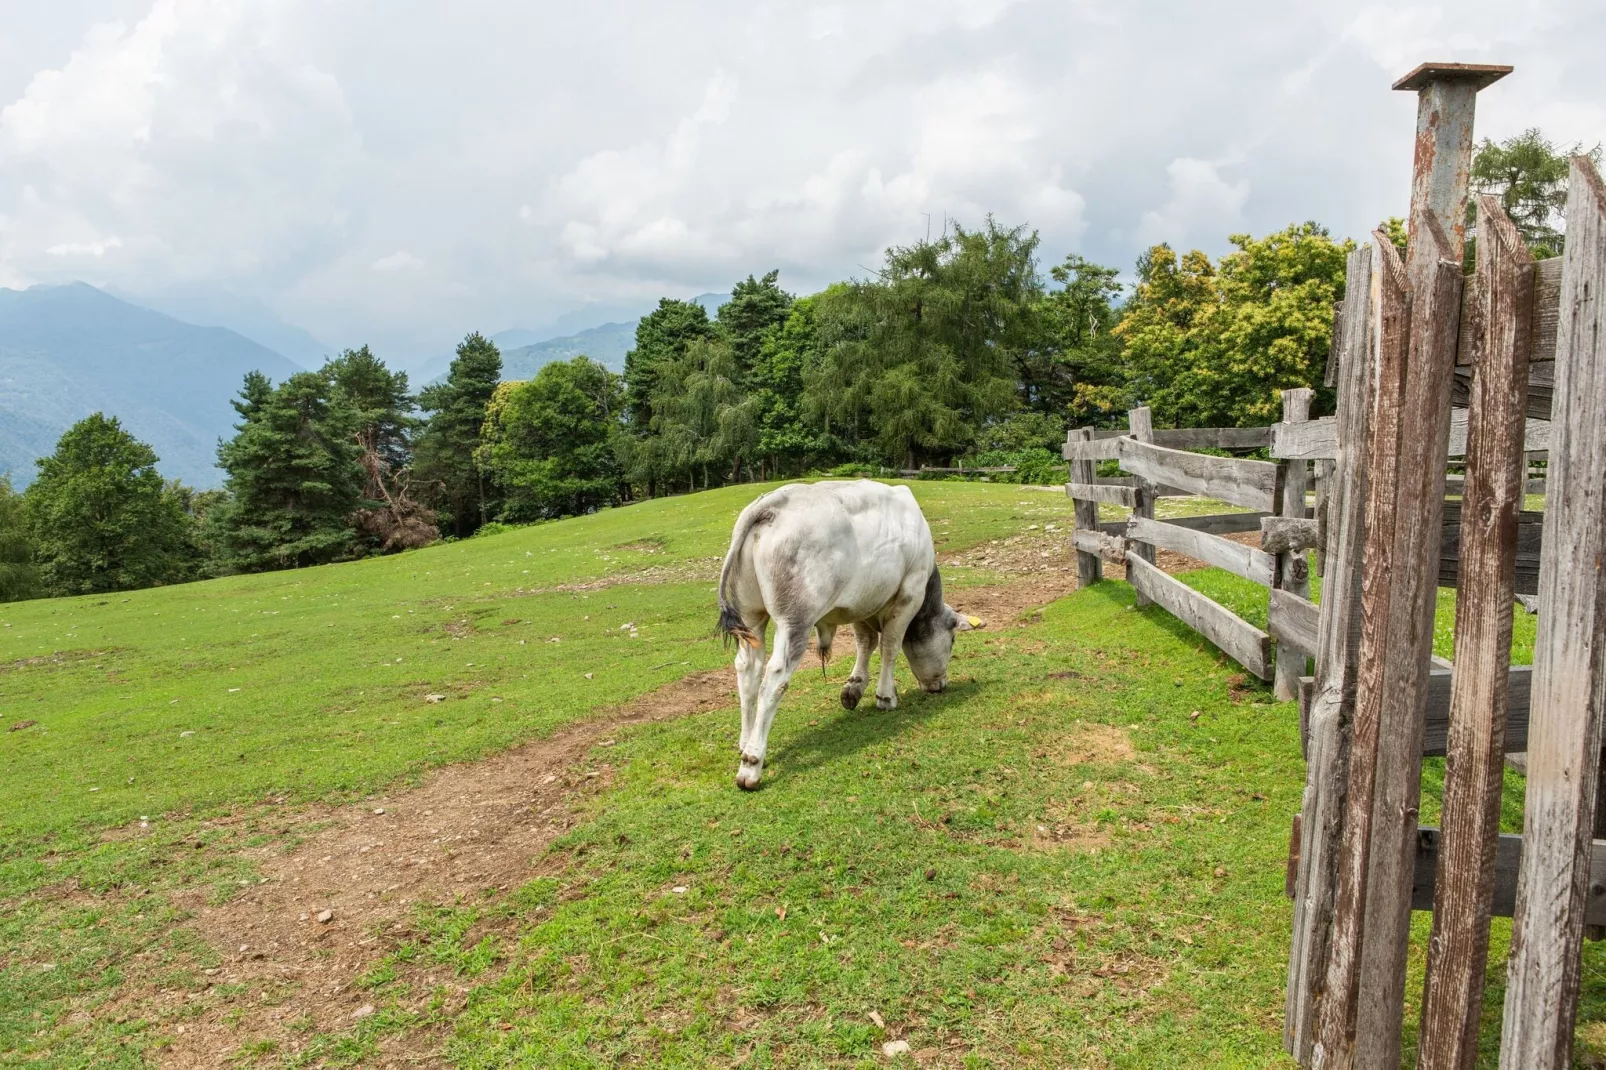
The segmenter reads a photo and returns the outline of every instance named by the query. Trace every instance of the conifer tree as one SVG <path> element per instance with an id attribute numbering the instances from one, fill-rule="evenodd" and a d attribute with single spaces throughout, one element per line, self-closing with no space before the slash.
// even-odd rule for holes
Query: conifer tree
<path id="1" fill-rule="evenodd" d="M 360 460 L 362 451 L 355 434 L 360 419 L 354 409 L 335 393 L 328 376 L 315 372 L 301 372 L 268 391 L 266 379 L 252 372 L 235 406 L 244 418 L 234 439 L 219 446 L 219 464 L 228 474 L 229 501 L 214 512 L 215 538 L 224 567 L 239 571 L 257 571 L 320 564 L 350 555 L 353 543 L 351 517 L 360 504 L 364 473 Z"/>
<path id="2" fill-rule="evenodd" d="M 460 342 L 445 382 L 427 387 L 419 394 L 419 406 L 431 415 L 416 438 L 413 463 L 414 476 L 420 486 L 428 485 L 440 515 L 441 527 L 460 537 L 472 534 L 486 520 L 493 507 L 494 486 L 488 486 L 476 456 L 488 406 L 501 378 L 502 358 L 496 345 L 475 331 Z"/>

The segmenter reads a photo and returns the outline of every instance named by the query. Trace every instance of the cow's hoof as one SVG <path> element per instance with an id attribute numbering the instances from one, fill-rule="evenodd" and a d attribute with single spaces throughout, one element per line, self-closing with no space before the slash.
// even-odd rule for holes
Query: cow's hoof
<path id="1" fill-rule="evenodd" d="M 895 710 L 898 704 L 896 694 L 888 696 L 876 696 L 876 702 L 877 708 L 883 710 Z"/>
<path id="2" fill-rule="evenodd" d="M 855 710 L 862 700 L 864 689 L 863 684 L 847 684 L 841 691 L 840 698 L 842 706 L 848 710 Z"/>
<path id="3" fill-rule="evenodd" d="M 737 786 L 743 790 L 750 791 L 757 789 L 761 779 L 763 766 L 761 758 L 743 754 L 736 778 Z"/>

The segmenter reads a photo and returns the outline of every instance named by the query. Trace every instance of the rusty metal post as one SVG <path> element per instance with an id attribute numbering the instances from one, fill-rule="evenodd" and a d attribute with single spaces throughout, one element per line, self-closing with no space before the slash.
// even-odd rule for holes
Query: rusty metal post
<path id="1" fill-rule="evenodd" d="M 1417 262 L 1425 244 L 1417 240 L 1426 215 L 1435 217 L 1459 254 L 1465 238 L 1465 209 L 1468 195 L 1473 139 L 1473 123 L 1476 93 L 1514 70 L 1511 66 L 1445 63 L 1423 63 L 1393 85 L 1394 90 L 1419 92 L 1419 100 L 1408 233 L 1407 277 L 1415 279 Z"/>

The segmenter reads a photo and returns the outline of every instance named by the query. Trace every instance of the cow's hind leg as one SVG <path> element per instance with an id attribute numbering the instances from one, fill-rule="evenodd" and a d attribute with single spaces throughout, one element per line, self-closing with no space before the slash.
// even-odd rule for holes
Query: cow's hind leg
<path id="1" fill-rule="evenodd" d="M 845 709 L 853 710 L 859 705 L 868 682 L 869 658 L 877 640 L 877 633 L 869 624 L 861 622 L 853 624 L 856 646 L 856 658 L 854 667 L 841 692 L 841 703 Z"/>
<path id="2" fill-rule="evenodd" d="M 760 641 L 752 645 L 739 642 L 735 658 L 735 664 L 741 708 L 741 729 L 739 749 L 745 753 L 757 720 L 758 701 L 762 682 L 764 655 L 763 639 L 767 629 L 766 622 L 761 622 L 753 631 Z"/>
<path id="3" fill-rule="evenodd" d="M 777 620 L 774 647 L 764 671 L 758 699 L 756 721 L 743 749 L 737 779 L 738 786 L 746 790 L 757 789 L 761 778 L 768 737 L 779 701 L 786 691 L 807 647 L 808 626 Z"/>

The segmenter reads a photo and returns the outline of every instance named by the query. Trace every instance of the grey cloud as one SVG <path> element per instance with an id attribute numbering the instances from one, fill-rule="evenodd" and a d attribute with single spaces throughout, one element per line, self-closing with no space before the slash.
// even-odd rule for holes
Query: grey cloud
<path id="1" fill-rule="evenodd" d="M 1153 239 L 1222 251 L 1229 230 L 1264 231 L 1309 218 L 1351 236 L 1404 209 L 1414 104 L 1387 84 L 1424 57 L 1514 62 L 1519 72 L 1484 95 L 1479 132 L 1501 137 L 1536 122 L 1563 140 L 1606 136 L 1606 73 L 1592 56 L 1606 13 L 1587 4 L 1414 4 L 1078 2 L 1059 0 L 901 0 L 832 4 L 526 4 L 508 0 L 471 0 L 448 6 L 302 0 L 63 0 L 0 32 L 0 57 L 17 57 L 32 74 L 0 85 L 0 286 L 81 277 L 138 292 L 216 284 L 257 298 L 334 346 L 368 342 L 407 362 L 441 351 L 466 330 L 538 325 L 580 307 L 641 307 L 663 294 L 691 296 L 776 265 L 800 291 L 875 267 L 886 244 L 911 241 L 949 216 L 974 225 L 985 212 L 1041 229 L 1046 260 L 1073 250 L 1124 267 Z"/>

